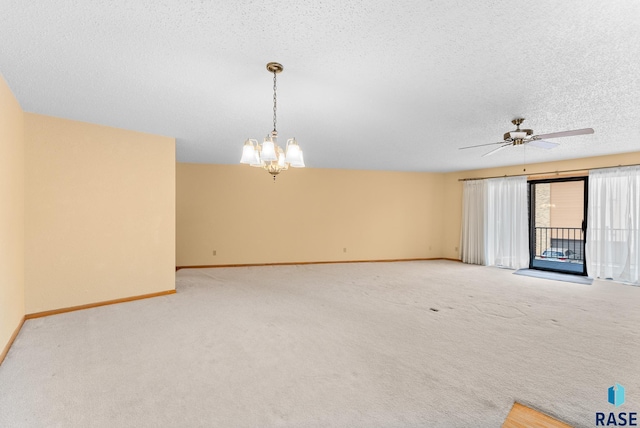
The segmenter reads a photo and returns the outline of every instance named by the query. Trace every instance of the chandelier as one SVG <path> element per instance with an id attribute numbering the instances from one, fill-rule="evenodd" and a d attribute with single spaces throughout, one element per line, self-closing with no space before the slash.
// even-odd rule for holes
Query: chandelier
<path id="1" fill-rule="evenodd" d="M 300 148 L 295 138 L 288 139 L 284 151 L 277 143 L 278 134 L 276 128 L 277 93 L 276 91 L 277 87 L 276 83 L 277 75 L 283 71 L 283 66 L 275 62 L 269 62 L 266 67 L 269 72 L 273 73 L 273 130 L 264 139 L 263 143 L 259 144 L 257 140 L 248 138 L 244 144 L 242 156 L 240 163 L 249 165 L 255 167 L 260 167 L 264 169 L 273 176 L 274 180 L 279 173 L 288 169 L 290 167 L 301 168 L 305 167 L 302 150 Z"/>

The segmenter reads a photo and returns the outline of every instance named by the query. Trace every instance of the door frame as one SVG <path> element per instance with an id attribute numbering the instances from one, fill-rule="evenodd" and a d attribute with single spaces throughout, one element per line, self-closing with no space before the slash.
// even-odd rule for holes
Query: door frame
<path id="1" fill-rule="evenodd" d="M 529 250 L 530 254 L 529 261 L 529 269 L 531 269 L 577 275 L 587 276 L 586 241 L 587 230 L 588 200 L 588 176 L 579 176 L 577 177 L 572 177 L 554 178 L 534 180 L 528 180 L 529 208 L 528 206 L 529 238 Z M 566 182 L 572 182 L 575 181 L 583 181 L 583 219 L 581 227 L 583 234 L 583 269 L 582 273 L 570 272 L 547 268 L 533 266 L 533 262 L 535 258 L 535 195 L 534 186 L 538 184 Z"/>

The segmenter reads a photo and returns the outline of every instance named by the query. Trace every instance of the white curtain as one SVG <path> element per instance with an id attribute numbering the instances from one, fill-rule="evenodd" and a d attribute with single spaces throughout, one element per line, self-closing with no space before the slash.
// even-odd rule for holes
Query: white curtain
<path id="1" fill-rule="evenodd" d="M 486 264 L 516 269 L 529 267 L 528 187 L 526 176 L 487 180 L 487 225 Z"/>
<path id="2" fill-rule="evenodd" d="M 486 205 L 486 180 L 470 180 L 463 183 L 463 209 L 461 239 L 461 258 L 464 263 L 477 264 L 485 265 L 485 243 L 486 225 L 485 221 Z"/>
<path id="3" fill-rule="evenodd" d="M 589 176 L 588 223 L 587 232 L 586 257 L 588 272 L 593 277 L 606 278 L 640 286 L 640 166 L 591 170 Z"/>
<path id="4" fill-rule="evenodd" d="M 523 176 L 484 180 L 466 181 L 463 190 L 463 215 L 461 239 L 461 256 L 463 262 L 477 264 L 492 265 L 515 269 L 529 267 L 528 222 L 528 191 L 527 178 Z"/>

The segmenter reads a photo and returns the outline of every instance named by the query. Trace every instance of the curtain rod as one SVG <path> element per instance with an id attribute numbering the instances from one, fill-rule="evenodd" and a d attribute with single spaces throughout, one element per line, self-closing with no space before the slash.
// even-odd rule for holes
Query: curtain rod
<path id="1" fill-rule="evenodd" d="M 628 164 L 626 165 L 621 165 L 604 167 L 590 168 L 586 168 L 567 170 L 559 170 L 546 172 L 518 174 L 508 175 L 504 175 L 487 177 L 467 178 L 461 178 L 457 181 L 470 181 L 487 179 L 512 177 L 531 176 L 541 175 L 556 174 L 574 172 L 581 172 L 585 171 L 587 172 L 593 169 L 604 169 L 635 166 L 640 166 L 640 164 Z"/>

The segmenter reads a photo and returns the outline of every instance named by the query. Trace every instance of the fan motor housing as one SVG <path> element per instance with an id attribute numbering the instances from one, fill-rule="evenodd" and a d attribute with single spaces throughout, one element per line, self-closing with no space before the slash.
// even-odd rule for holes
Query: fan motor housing
<path id="1" fill-rule="evenodd" d="M 504 140 L 513 140 L 511 137 L 511 132 L 524 132 L 526 133 L 526 137 L 533 135 L 533 130 L 529 129 L 519 129 L 516 131 L 511 131 L 504 134 Z M 522 144 L 521 140 L 518 144 Z"/>

